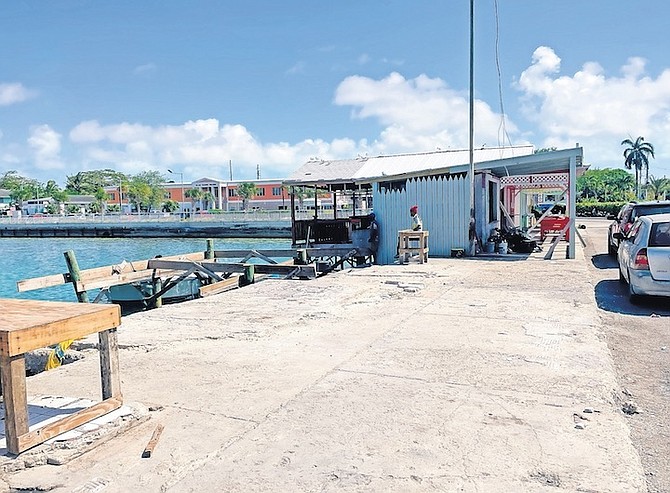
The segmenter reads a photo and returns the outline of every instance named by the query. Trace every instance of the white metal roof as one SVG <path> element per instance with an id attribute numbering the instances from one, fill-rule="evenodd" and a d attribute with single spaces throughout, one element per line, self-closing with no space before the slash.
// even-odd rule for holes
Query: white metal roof
<path id="1" fill-rule="evenodd" d="M 466 148 L 455 150 L 440 150 L 429 152 L 364 157 L 360 156 L 354 159 L 338 160 L 331 161 L 314 159 L 310 160 L 293 173 L 284 183 L 290 184 L 331 184 L 338 183 L 375 181 L 386 176 L 399 175 L 424 171 L 428 171 L 462 165 L 467 165 L 469 161 L 469 152 Z M 474 162 L 478 163 L 510 158 L 532 155 L 534 148 L 531 144 L 521 146 L 484 148 L 474 149 Z"/>

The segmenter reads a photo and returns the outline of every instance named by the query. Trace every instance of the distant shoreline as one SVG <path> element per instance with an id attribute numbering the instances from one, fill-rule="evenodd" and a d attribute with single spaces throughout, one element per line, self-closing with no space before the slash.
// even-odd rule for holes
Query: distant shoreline
<path id="1" fill-rule="evenodd" d="M 86 222 L 14 224 L 0 224 L 0 238 L 33 237 L 43 238 L 58 237 L 136 238 L 167 238 L 174 237 L 201 238 L 205 237 L 216 238 L 291 238 L 291 222 L 283 221 L 203 221 L 173 220 L 175 221 L 99 222 Z"/>

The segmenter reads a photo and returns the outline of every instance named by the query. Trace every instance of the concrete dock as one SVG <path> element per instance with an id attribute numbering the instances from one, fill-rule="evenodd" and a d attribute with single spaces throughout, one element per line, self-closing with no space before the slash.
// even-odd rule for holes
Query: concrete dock
<path id="1" fill-rule="evenodd" d="M 526 260 L 464 259 L 430 259 L 429 263 L 351 269 L 311 281 L 271 280 L 220 295 L 124 317 L 119 333 L 122 390 L 126 402 L 139 402 L 154 409 L 149 420 L 61 466 L 43 465 L 6 475 L 5 488 L 59 492 L 225 492 L 354 492 L 453 492 L 645 492 L 644 474 L 615 394 L 619 391 L 582 250 L 576 260 L 543 261 L 541 253 Z M 96 353 L 87 358 L 29 379 L 28 393 L 99 398 Z M 142 451 L 158 423 L 166 426 L 150 460 L 141 458 Z"/>

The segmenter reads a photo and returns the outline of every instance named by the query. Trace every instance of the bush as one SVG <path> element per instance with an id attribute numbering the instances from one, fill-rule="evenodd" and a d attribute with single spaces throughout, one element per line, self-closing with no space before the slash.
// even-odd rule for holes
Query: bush
<path id="1" fill-rule="evenodd" d="M 578 217 L 605 217 L 609 215 L 617 215 L 622 206 L 628 202 L 606 202 L 584 201 L 582 202 L 577 202 L 576 207 L 576 213 Z"/>

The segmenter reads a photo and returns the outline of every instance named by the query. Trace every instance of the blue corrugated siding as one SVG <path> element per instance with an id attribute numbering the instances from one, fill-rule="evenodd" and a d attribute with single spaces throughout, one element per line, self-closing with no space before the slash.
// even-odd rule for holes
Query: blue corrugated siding
<path id="1" fill-rule="evenodd" d="M 411 228 L 411 218 L 408 209 L 413 205 L 418 205 L 424 228 L 430 232 L 429 245 L 431 256 L 450 256 L 452 248 L 463 248 L 467 250 L 468 240 L 469 208 L 468 181 L 466 174 L 408 179 L 404 190 L 395 190 L 381 189 L 377 183 L 373 188 L 373 198 L 374 210 L 380 226 L 380 242 L 377 261 L 381 264 L 393 264 L 397 243 L 397 231 Z"/>

